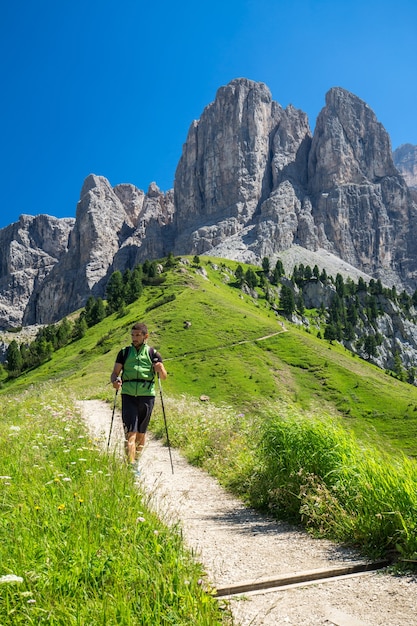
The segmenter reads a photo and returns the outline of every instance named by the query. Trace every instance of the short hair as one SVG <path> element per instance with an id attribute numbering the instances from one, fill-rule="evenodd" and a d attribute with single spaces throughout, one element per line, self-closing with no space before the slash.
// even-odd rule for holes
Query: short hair
<path id="1" fill-rule="evenodd" d="M 136 323 L 132 326 L 131 331 L 135 330 L 139 331 L 144 334 L 148 334 L 148 329 L 145 323 Z"/>

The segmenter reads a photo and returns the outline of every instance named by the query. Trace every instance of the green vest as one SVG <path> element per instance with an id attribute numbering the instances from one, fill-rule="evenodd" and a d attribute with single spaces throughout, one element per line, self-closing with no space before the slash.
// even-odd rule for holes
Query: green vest
<path id="1" fill-rule="evenodd" d="M 123 383 L 122 390 L 122 394 L 134 396 L 155 396 L 155 375 L 150 355 L 149 353 L 150 349 L 147 344 L 143 344 L 137 351 L 133 345 L 129 346 L 127 357 L 124 363 L 122 377 Z"/>

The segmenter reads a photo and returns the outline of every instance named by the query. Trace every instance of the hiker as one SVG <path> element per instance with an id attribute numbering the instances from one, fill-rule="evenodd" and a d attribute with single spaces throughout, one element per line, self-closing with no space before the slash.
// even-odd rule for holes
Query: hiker
<path id="1" fill-rule="evenodd" d="M 167 379 L 167 373 L 162 361 L 161 355 L 153 348 L 148 346 L 146 342 L 149 336 L 147 326 L 143 323 L 136 323 L 131 330 L 132 345 L 119 351 L 110 380 L 117 392 L 122 388 L 122 419 L 125 433 L 127 458 L 135 472 L 139 474 L 137 463 L 144 446 L 146 434 L 153 408 L 155 399 L 155 373 L 163 380 Z"/>

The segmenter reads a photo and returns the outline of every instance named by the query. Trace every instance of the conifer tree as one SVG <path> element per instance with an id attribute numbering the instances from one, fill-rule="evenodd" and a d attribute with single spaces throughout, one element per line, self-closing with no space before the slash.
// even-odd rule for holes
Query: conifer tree
<path id="1" fill-rule="evenodd" d="M 7 368 L 10 373 L 20 373 L 23 363 L 23 362 L 20 350 L 16 340 L 12 340 L 7 349 L 6 358 Z"/>
<path id="2" fill-rule="evenodd" d="M 262 260 L 262 267 L 264 274 L 268 275 L 270 271 L 270 262 L 268 257 L 264 257 Z"/>
<path id="3" fill-rule="evenodd" d="M 293 292 L 291 288 L 286 285 L 282 285 L 279 302 L 280 307 L 286 315 L 291 315 L 295 310 L 295 301 Z"/>

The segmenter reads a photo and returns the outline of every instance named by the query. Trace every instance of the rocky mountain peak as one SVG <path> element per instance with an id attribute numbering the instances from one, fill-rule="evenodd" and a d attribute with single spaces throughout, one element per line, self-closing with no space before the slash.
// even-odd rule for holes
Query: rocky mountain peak
<path id="1" fill-rule="evenodd" d="M 358 97 L 337 86 L 329 90 L 326 96 L 326 105 L 319 114 L 309 157 L 309 189 L 314 194 L 343 184 L 362 184 L 373 183 L 385 176 L 397 175 L 391 153 L 391 145 L 389 136 L 368 105 Z"/>
<path id="2" fill-rule="evenodd" d="M 112 186 L 104 176 L 88 175 L 82 186 L 75 221 L 66 222 L 50 218 L 38 219 L 22 216 L 19 224 L 0 230 L 0 302 L 4 303 L 4 325 L 13 300 L 24 324 L 49 323 L 84 305 L 89 296 L 104 296 L 108 276 L 116 269 L 122 271 L 148 259 L 174 254 L 206 254 L 259 264 L 266 255 L 272 263 L 290 249 L 303 250 L 322 258 L 324 269 L 330 256 L 366 275 L 381 279 L 386 285 L 415 290 L 417 274 L 417 199 L 394 164 L 389 136 L 368 105 L 358 97 L 340 87 L 329 89 L 312 135 L 306 113 L 289 104 L 285 109 L 273 99 L 265 83 L 239 78 L 219 88 L 214 99 L 190 125 L 175 175 L 174 189 L 163 193 L 153 181 L 145 192 L 128 183 Z M 31 267 L 33 279 L 25 289 L 20 281 L 21 295 L 9 288 L 19 272 Z M 16 311 L 9 319 L 17 322 L 19 316 Z"/>
<path id="3" fill-rule="evenodd" d="M 191 124 L 186 142 L 175 174 L 174 199 L 176 210 L 174 221 L 177 234 L 176 249 L 185 249 L 191 245 L 199 254 L 216 245 L 225 235 L 230 236 L 239 230 L 243 224 L 252 218 L 259 205 L 261 199 L 269 193 L 271 182 L 271 172 L 267 170 L 270 157 L 271 134 L 278 122 L 282 113 L 281 107 L 272 101 L 271 95 L 266 85 L 245 79 L 237 79 L 218 90 L 215 101 L 205 108 L 199 120 Z M 196 233 L 204 223 L 204 232 Z M 212 226 L 222 221 L 223 227 Z"/>

